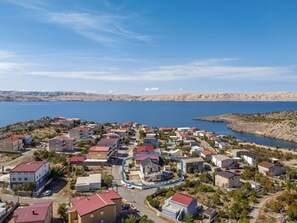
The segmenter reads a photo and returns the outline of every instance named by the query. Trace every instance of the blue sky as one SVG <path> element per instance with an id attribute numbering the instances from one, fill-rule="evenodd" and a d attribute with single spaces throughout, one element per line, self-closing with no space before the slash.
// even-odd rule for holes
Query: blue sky
<path id="1" fill-rule="evenodd" d="M 125 93 L 140 95 L 147 94 L 202 92 L 260 92 L 297 91 L 297 0 L 248 0 L 206 0 L 164 0 L 160 1 L 144 0 L 139 1 L 131 0 L 25 0 L 0 0 L 0 90 L 22 90 L 53 91 L 57 90 L 120 94 Z"/>

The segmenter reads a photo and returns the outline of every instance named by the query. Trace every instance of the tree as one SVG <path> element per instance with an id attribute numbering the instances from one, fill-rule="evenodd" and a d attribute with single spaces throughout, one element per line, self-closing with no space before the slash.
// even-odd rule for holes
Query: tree
<path id="1" fill-rule="evenodd" d="M 151 206 L 157 209 L 159 208 L 160 203 L 161 202 L 156 199 L 153 199 L 149 202 Z"/>
<path id="2" fill-rule="evenodd" d="M 60 205 L 59 203 L 58 212 L 59 216 L 65 221 L 69 220 L 68 219 L 67 210 L 66 204 L 65 203 L 61 203 Z"/>
<path id="3" fill-rule="evenodd" d="M 139 223 L 154 223 L 154 221 L 153 221 L 147 218 L 149 217 L 147 215 L 143 215 L 139 220 Z"/>
<path id="4" fill-rule="evenodd" d="M 131 214 L 127 217 L 129 218 L 124 219 L 124 223 L 136 223 L 137 221 L 136 217 L 133 215 Z"/>
<path id="5" fill-rule="evenodd" d="M 289 219 L 290 220 L 295 222 L 297 219 L 297 203 L 295 200 L 295 203 L 294 203 L 288 207 L 288 208 L 286 212 L 287 215 Z"/>
<path id="6" fill-rule="evenodd" d="M 3 189 L 7 189 L 9 185 L 9 183 L 7 182 L 3 182 L 2 187 Z"/>
<path id="7" fill-rule="evenodd" d="M 194 222 L 193 215 L 188 213 L 189 214 L 186 214 L 183 218 L 183 222 L 188 223 L 193 223 Z"/>

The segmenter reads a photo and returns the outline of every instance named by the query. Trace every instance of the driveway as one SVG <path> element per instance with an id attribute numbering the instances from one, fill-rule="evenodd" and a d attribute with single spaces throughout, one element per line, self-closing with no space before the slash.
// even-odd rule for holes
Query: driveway
<path id="1" fill-rule="evenodd" d="M 122 178 L 122 166 L 120 165 L 113 165 L 112 168 L 112 175 L 113 175 L 118 186 L 117 191 L 120 195 L 135 207 L 136 207 L 139 212 L 143 215 L 147 215 L 149 219 L 153 220 L 156 223 L 166 223 L 168 222 L 164 220 L 156 215 L 156 213 L 151 210 L 145 205 L 144 201 L 145 201 L 147 196 L 152 194 L 154 193 L 156 189 L 141 190 L 135 189 L 129 189 L 123 186 L 121 182 Z M 122 153 L 131 154 L 133 150 L 134 146 L 128 146 L 128 149 L 124 151 L 123 150 L 119 151 Z"/>

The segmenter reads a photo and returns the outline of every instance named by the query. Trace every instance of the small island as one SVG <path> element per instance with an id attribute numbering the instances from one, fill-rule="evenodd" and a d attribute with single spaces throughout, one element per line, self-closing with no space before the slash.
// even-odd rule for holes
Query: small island
<path id="1" fill-rule="evenodd" d="M 230 114 L 226 114 L 217 116 L 201 117 L 197 117 L 193 119 L 197 120 L 201 120 L 219 122 L 225 122 L 230 123 L 226 126 L 234 131 L 247 133 L 256 134 L 267 137 L 272 138 L 289 141 L 297 143 L 297 111 L 284 111 L 282 112 L 256 113 L 257 114 L 236 114 L 238 113 Z"/>

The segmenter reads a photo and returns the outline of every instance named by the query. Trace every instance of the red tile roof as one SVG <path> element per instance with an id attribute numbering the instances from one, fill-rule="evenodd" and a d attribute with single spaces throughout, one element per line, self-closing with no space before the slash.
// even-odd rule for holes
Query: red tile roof
<path id="1" fill-rule="evenodd" d="M 112 199 L 122 199 L 122 197 L 112 190 L 107 190 L 94 195 L 92 195 L 88 197 L 78 197 L 71 199 L 71 202 L 73 206 L 69 209 L 70 213 L 72 211 L 77 211 L 80 216 L 82 216 L 102 208 L 109 205 L 115 205 L 115 204 Z"/>
<path id="2" fill-rule="evenodd" d="M 140 146 L 135 150 L 138 152 L 149 152 L 153 153 L 154 151 L 154 147 L 152 146 Z"/>
<path id="3" fill-rule="evenodd" d="M 137 157 L 136 160 L 137 161 L 141 161 L 147 159 L 145 158 L 149 158 L 153 160 L 158 160 L 159 162 L 159 157 L 157 156 L 139 156 L 141 157 Z"/>
<path id="4" fill-rule="evenodd" d="M 86 159 L 83 157 L 74 156 L 70 158 L 70 163 L 73 163 L 82 162 Z"/>
<path id="5" fill-rule="evenodd" d="M 92 146 L 89 150 L 89 151 L 96 152 L 108 152 L 110 149 L 110 147 L 98 146 Z"/>
<path id="6" fill-rule="evenodd" d="M 174 194 L 171 200 L 172 201 L 173 201 L 180 204 L 187 206 L 189 206 L 192 201 L 196 199 L 192 197 L 191 196 L 180 193 L 175 193 L 177 194 Z"/>
<path id="7" fill-rule="evenodd" d="M 20 137 L 13 136 L 11 136 L 7 138 L 5 139 L 13 142 L 16 142 L 22 139 L 18 138 Z"/>
<path id="8" fill-rule="evenodd" d="M 52 204 L 52 202 L 47 202 L 45 203 L 36 203 L 30 206 L 25 206 L 17 208 L 14 212 L 13 218 L 14 217 L 16 221 L 16 223 L 26 223 L 39 222 L 43 222 L 47 217 L 47 215 L 48 211 Z"/>
<path id="9" fill-rule="evenodd" d="M 18 164 L 16 167 L 11 170 L 11 172 L 35 172 L 45 164 L 48 162 L 45 161 L 35 161 L 31 162 L 26 162 Z"/>

